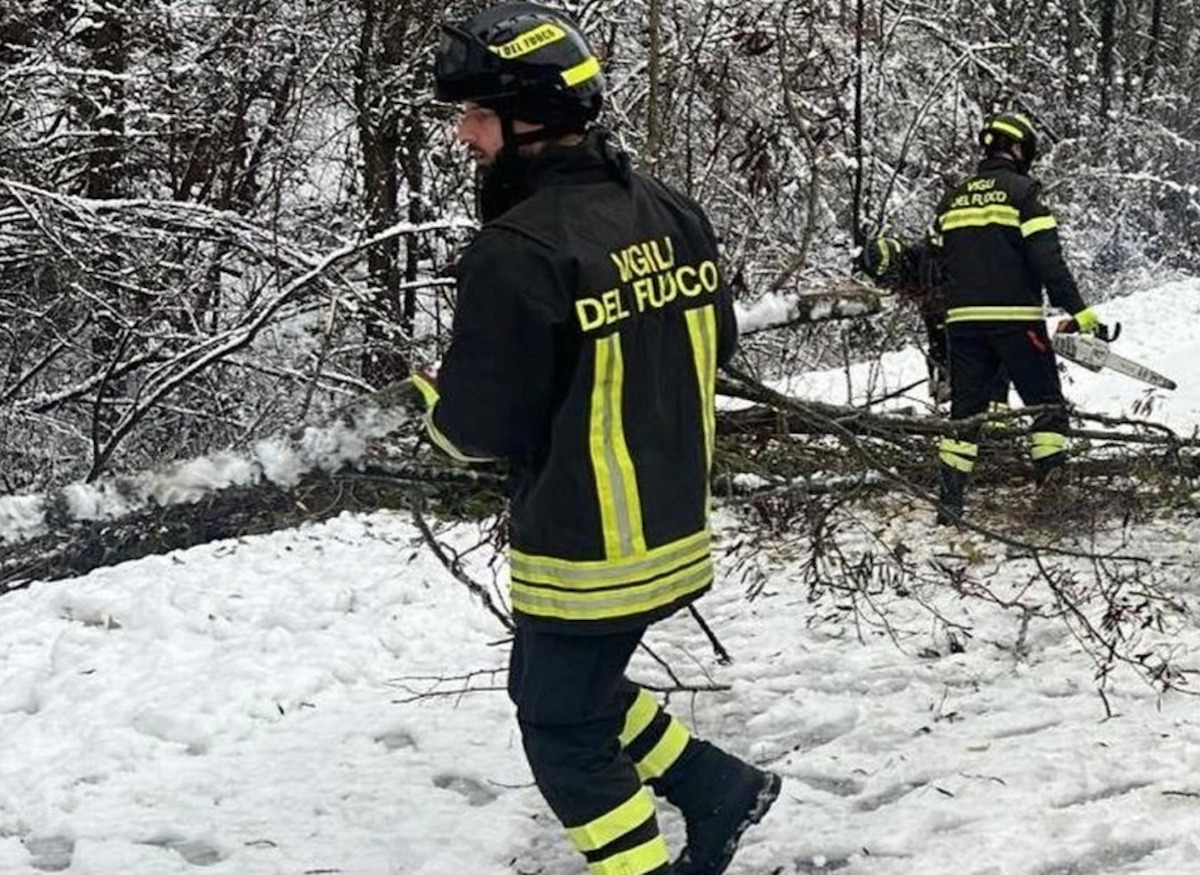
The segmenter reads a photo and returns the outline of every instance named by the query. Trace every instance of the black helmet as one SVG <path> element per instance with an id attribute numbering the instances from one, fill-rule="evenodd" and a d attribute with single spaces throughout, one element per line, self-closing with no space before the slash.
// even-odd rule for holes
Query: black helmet
<path id="1" fill-rule="evenodd" d="M 900 280 L 902 267 L 901 263 L 904 245 L 898 238 L 886 236 L 879 236 L 867 240 L 854 262 L 855 268 L 868 276 L 878 285 L 884 288 L 888 288 L 894 285 Z"/>
<path id="2" fill-rule="evenodd" d="M 986 152 L 990 153 L 1011 143 L 1020 144 L 1023 157 L 1021 163 L 1027 171 L 1037 154 L 1038 138 L 1028 117 L 1024 114 L 1013 112 L 1004 112 L 991 117 L 982 128 L 979 135 L 979 142 Z"/>
<path id="3" fill-rule="evenodd" d="M 605 82 L 601 67 L 575 23 L 563 13 L 534 3 L 508 3 L 481 13 L 462 25 L 444 25 L 435 68 L 436 98 L 449 102 L 471 102 L 486 106 L 507 117 L 561 128 L 581 129 L 599 114 Z"/>

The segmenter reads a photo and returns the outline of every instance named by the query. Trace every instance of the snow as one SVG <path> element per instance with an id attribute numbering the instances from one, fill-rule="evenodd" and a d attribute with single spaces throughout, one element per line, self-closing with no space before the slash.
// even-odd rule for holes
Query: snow
<path id="1" fill-rule="evenodd" d="M 220 452 L 174 464 L 160 471 L 143 472 L 137 475 L 69 485 L 61 491 L 67 513 L 74 520 L 98 520 L 114 518 L 150 505 L 163 506 L 196 502 L 222 488 L 260 483 L 264 480 L 286 487 L 294 486 L 308 473 L 315 470 L 332 471 L 356 464 L 363 457 L 370 439 L 387 434 L 407 418 L 403 411 L 384 412 L 374 408 L 361 411 L 351 422 L 338 420 L 323 426 L 308 426 L 294 436 L 269 438 L 256 443 L 249 454 Z M 0 541 L 16 541 L 47 533 L 47 516 L 56 508 L 55 495 L 0 496 Z"/>
<path id="2" fill-rule="evenodd" d="M 531 784 L 505 687 L 506 631 L 434 559 L 406 514 L 377 512 L 145 558 L 67 581 L 37 582 L 0 600 L 0 873 L 169 873 L 407 875 L 577 875 L 585 870 Z M 795 531 L 766 553 L 747 555 L 736 515 L 717 513 L 719 585 L 698 606 L 734 660 L 721 666 L 687 612 L 652 628 L 646 642 L 689 685 L 721 688 L 672 694 L 669 707 L 698 733 L 783 774 L 785 791 L 767 819 L 747 834 L 730 875 L 783 871 L 913 875 L 1067 875 L 1200 873 L 1200 699 L 1184 692 L 1158 693 L 1130 671 L 1115 671 L 1100 697 L 1092 659 L 1066 626 L 933 587 L 922 593 L 953 626 L 937 622 L 913 599 L 882 592 L 872 603 L 890 619 L 886 630 L 866 611 L 855 624 L 836 598 L 811 599 L 801 574 L 807 540 Z M 1155 393 L 1151 418 L 1188 432 L 1200 421 L 1200 391 L 1191 365 L 1200 357 L 1200 280 L 1174 282 L 1101 305 L 1102 319 L 1125 322 L 1120 351 L 1178 379 L 1180 390 Z M 1196 670 L 1200 639 L 1196 618 L 1199 525 L 1192 517 L 1103 534 L 1099 548 L 1146 554 L 1173 595 L 1191 609 L 1164 633 L 1146 630 L 1148 646 L 1168 640 L 1179 664 Z M 866 519 L 847 544 L 904 543 L 916 553 L 963 558 L 998 592 L 1017 590 L 1029 579 L 1029 561 L 928 527 L 928 508 L 917 505 Z M 910 349 L 847 372 L 798 376 L 792 389 L 832 402 L 912 381 L 924 367 Z M 1084 408 L 1120 415 L 1145 398 L 1145 388 L 1120 376 L 1070 369 L 1069 395 Z M 315 436 L 259 454 L 259 463 L 285 473 L 347 451 L 347 440 Z M 179 470 L 181 495 L 206 481 L 250 476 L 230 464 Z M 475 525 L 442 523 L 438 536 L 462 551 L 480 539 Z M 671 685 L 660 664 L 640 653 L 630 673 L 647 684 Z M 81 513 L 107 513 L 121 497 L 76 490 Z M 466 572 L 490 584 L 487 550 L 464 555 Z M 681 824 L 664 805 L 662 823 L 673 848 L 681 846 Z M 36 515 L 27 502 L 10 500 L 1 516 Z"/>

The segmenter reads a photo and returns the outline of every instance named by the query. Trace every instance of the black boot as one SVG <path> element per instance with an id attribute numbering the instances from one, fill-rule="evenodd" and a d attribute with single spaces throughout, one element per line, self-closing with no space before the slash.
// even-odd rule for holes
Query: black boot
<path id="1" fill-rule="evenodd" d="M 965 490 L 968 475 L 964 472 L 941 463 L 939 467 L 939 504 L 935 521 L 937 526 L 956 525 L 963 515 Z"/>
<path id="2" fill-rule="evenodd" d="M 1046 487 L 1052 488 L 1057 484 L 1063 482 L 1065 453 L 1056 453 L 1033 462 L 1035 484 L 1040 488 Z"/>
<path id="3" fill-rule="evenodd" d="M 725 872 L 733 858 L 742 835 L 750 826 L 761 821 L 779 794 L 782 781 L 778 775 L 758 769 L 706 742 L 691 740 L 699 749 L 693 756 L 681 757 L 681 773 L 662 788 L 663 795 L 683 812 L 687 834 L 687 845 L 672 867 L 672 875 L 720 875 Z"/>

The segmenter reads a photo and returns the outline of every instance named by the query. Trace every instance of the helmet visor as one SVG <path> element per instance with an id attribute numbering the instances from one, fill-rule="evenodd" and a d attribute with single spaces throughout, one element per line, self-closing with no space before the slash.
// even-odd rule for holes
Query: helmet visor
<path id="1" fill-rule="evenodd" d="M 502 61 L 499 56 L 489 50 L 486 45 L 472 34 L 454 25 L 443 25 L 435 66 L 435 94 L 439 100 L 458 103 L 476 100 L 480 98 L 500 96 L 505 93 Z"/>

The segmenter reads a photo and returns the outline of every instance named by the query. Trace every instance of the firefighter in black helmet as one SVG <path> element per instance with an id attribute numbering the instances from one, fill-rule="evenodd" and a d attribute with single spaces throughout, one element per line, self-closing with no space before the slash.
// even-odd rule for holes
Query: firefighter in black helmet
<path id="1" fill-rule="evenodd" d="M 1050 302 L 1072 316 L 1060 322 L 1057 330 L 1094 332 L 1100 325 L 1097 315 L 1086 306 L 1062 254 L 1056 219 L 1040 200 L 1040 185 L 1027 174 L 1038 152 L 1038 138 L 1027 116 L 1009 111 L 989 118 L 978 135 L 984 155 L 974 174 L 950 192 L 940 204 L 933 228 L 933 242 L 941 248 L 946 274 L 947 327 L 950 356 L 951 420 L 971 418 L 987 410 L 991 382 L 998 366 L 1003 366 L 1026 406 L 1050 406 L 1052 410 L 1035 417 L 1028 438 L 1035 479 L 1042 484 L 1065 462 L 1067 416 L 1055 357 L 1046 328 L 1043 289 Z M 939 523 L 951 523 L 962 515 L 965 485 L 977 459 L 979 427 L 972 427 L 939 441 Z"/>
<path id="2" fill-rule="evenodd" d="M 435 380 L 414 378 L 427 400 L 426 422 L 433 441 L 459 460 L 504 459 L 512 468 L 510 541 L 511 597 L 516 628 L 508 681 L 530 767 L 538 786 L 594 875 L 715 875 L 726 870 L 742 831 L 763 816 L 780 791 L 780 779 L 696 738 L 624 672 L 648 625 L 692 603 L 713 585 L 708 481 L 715 441 L 715 372 L 735 351 L 736 329 L 730 292 L 719 269 L 716 237 L 701 207 L 689 198 L 631 167 L 628 158 L 594 122 L 605 86 L 600 64 L 574 22 L 557 11 L 530 2 L 489 9 L 463 25 L 445 25 L 435 67 L 437 98 L 461 105 L 456 132 L 481 171 L 482 230 L 460 256 L 452 340 Z M 680 808 L 687 826 L 687 845 L 673 864 L 658 827 L 653 792 Z"/>

